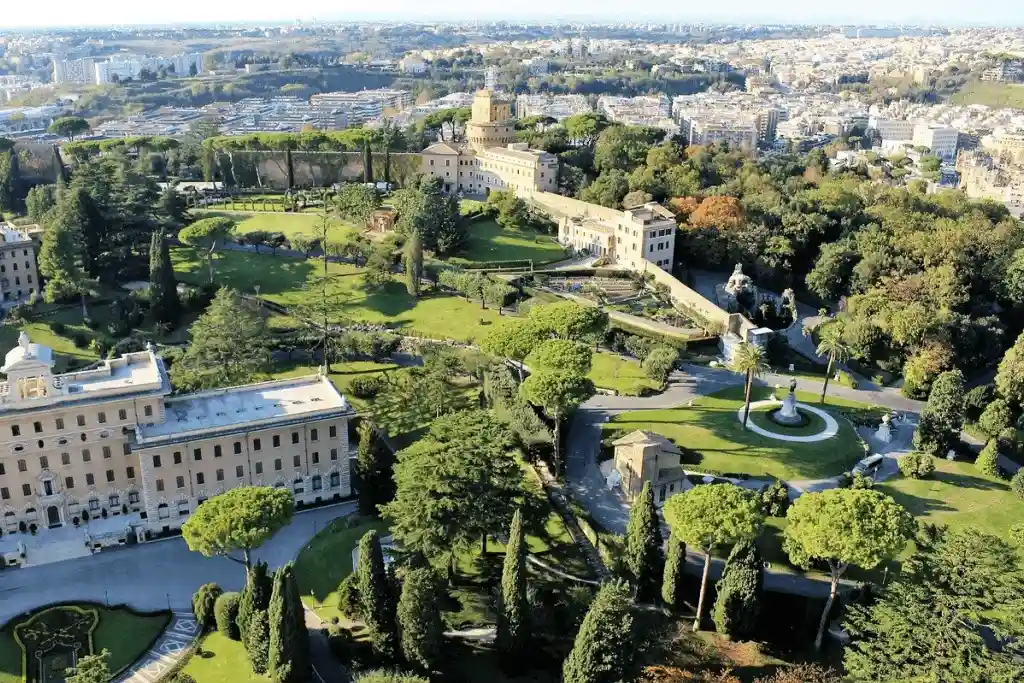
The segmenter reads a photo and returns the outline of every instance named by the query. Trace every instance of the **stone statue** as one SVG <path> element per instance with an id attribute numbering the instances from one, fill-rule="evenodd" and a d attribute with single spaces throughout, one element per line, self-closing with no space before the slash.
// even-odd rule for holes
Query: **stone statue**
<path id="1" fill-rule="evenodd" d="M 772 417 L 777 423 L 785 425 L 800 425 L 803 419 L 797 410 L 795 392 L 797 384 L 796 379 L 794 378 L 790 380 L 789 393 L 783 401 L 782 406 Z"/>
<path id="2" fill-rule="evenodd" d="M 27 334 L 23 329 L 19 334 L 18 343 L 19 347 L 20 347 L 26 351 L 28 351 L 30 342 L 29 336 Z"/>
<path id="3" fill-rule="evenodd" d="M 892 442 L 892 429 L 890 416 L 887 414 L 882 416 L 882 420 L 875 433 L 875 437 L 879 442 L 887 444 Z"/>
<path id="4" fill-rule="evenodd" d="M 725 287 L 725 291 L 729 294 L 735 297 L 741 294 L 753 291 L 753 283 L 751 278 L 743 273 L 742 264 L 737 263 Z"/>

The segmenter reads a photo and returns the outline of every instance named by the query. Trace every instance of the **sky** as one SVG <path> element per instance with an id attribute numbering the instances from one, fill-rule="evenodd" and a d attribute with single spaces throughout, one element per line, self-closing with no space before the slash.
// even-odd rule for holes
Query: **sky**
<path id="1" fill-rule="evenodd" d="M 420 0 L 393 0 L 381 5 L 360 0 L 304 0 L 298 4 L 269 0 L 91 0 L 50 0 L 40 3 L 17 0 L 0 0 L 0 29 L 31 26 L 88 26 L 203 22 L 287 22 L 297 20 L 457 20 L 490 19 L 617 21 L 654 20 L 676 22 L 785 23 L 824 23 L 1024 26 L 1024 2 L 1017 0 L 864 0 L 840 3 L 809 0 L 730 0 L 726 3 L 683 3 L 678 0 L 657 0 L 644 4 L 639 11 L 635 4 L 618 0 L 510 0 L 504 3 L 424 2 Z"/>

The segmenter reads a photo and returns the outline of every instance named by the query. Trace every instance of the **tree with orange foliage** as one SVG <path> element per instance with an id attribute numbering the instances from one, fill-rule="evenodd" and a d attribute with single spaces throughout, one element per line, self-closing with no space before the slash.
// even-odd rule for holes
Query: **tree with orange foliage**
<path id="1" fill-rule="evenodd" d="M 671 199 L 667 203 L 669 208 L 676 216 L 679 220 L 683 221 L 687 220 L 698 207 L 698 202 L 696 198 L 692 197 L 676 197 Z"/>
<path id="2" fill-rule="evenodd" d="M 688 222 L 692 228 L 714 228 L 720 230 L 727 230 L 738 227 L 742 223 L 743 213 L 738 199 L 730 196 L 710 196 L 705 198 L 695 210 L 690 214 Z"/>

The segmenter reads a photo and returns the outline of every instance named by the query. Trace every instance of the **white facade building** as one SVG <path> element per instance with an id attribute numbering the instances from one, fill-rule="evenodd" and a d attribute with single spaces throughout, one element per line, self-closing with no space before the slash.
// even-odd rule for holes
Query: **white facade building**
<path id="1" fill-rule="evenodd" d="M 928 147 L 934 155 L 940 157 L 944 162 L 951 163 L 956 160 L 959 132 L 956 128 L 937 126 L 932 126 L 925 124 L 917 124 L 914 128 L 912 141 L 914 145 Z"/>

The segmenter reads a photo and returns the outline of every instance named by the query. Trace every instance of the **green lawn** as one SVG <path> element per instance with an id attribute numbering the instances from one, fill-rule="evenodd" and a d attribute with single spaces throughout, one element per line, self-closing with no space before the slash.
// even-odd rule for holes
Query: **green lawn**
<path id="1" fill-rule="evenodd" d="M 594 354 L 592 358 L 592 366 L 588 376 L 598 388 L 615 390 L 618 394 L 635 396 L 658 391 L 661 387 L 660 383 L 647 377 L 638 361 L 630 359 L 624 359 L 615 354 L 600 352 Z"/>
<path id="2" fill-rule="evenodd" d="M 105 648 L 110 651 L 108 665 L 111 672 L 118 672 L 135 662 L 152 644 L 157 637 L 167 626 L 170 620 L 170 614 L 166 612 L 140 615 L 123 608 L 107 608 L 95 605 L 81 605 L 96 610 L 99 615 L 99 622 L 93 634 L 95 651 L 99 652 Z M 21 683 L 23 679 L 21 670 L 22 652 L 13 635 L 13 627 L 28 617 L 22 617 L 7 623 L 0 630 L 0 683 Z"/>
<path id="3" fill-rule="evenodd" d="M 885 492 L 910 511 L 921 521 L 953 527 L 970 527 L 1007 539 L 1010 527 L 1024 521 L 1024 502 L 1011 491 L 1007 482 L 982 475 L 971 463 L 936 459 L 936 472 L 933 478 L 920 480 L 901 477 L 879 485 L 879 490 Z"/>
<path id="4" fill-rule="evenodd" d="M 981 104 L 996 108 L 1024 108 L 1024 85 L 981 81 L 967 83 L 964 89 L 954 94 L 951 99 L 952 103 L 965 105 L 974 104 Z"/>
<path id="5" fill-rule="evenodd" d="M 37 343 L 51 348 L 54 352 L 55 372 L 66 372 L 72 364 L 78 366 L 98 361 L 98 355 L 87 347 L 83 348 L 76 347 L 70 336 L 75 330 L 87 335 L 91 340 L 96 334 L 83 324 L 80 309 L 77 314 L 73 313 L 20 325 L 6 323 L 0 326 L 0 346 L 4 352 L 16 347 L 19 334 L 23 330 L 27 333 L 33 343 Z M 67 322 L 67 330 L 61 335 L 56 334 L 50 327 L 47 321 L 75 317 L 76 323 Z"/>
<path id="6" fill-rule="evenodd" d="M 799 411 L 806 419 L 806 424 L 798 426 L 783 426 L 773 421 L 769 416 L 771 412 L 777 410 L 779 406 L 766 406 L 750 410 L 749 421 L 769 431 L 796 436 L 807 436 L 817 434 L 825 429 L 825 419 L 809 411 Z"/>
<path id="7" fill-rule="evenodd" d="M 450 259 L 449 263 L 470 263 L 490 261 L 519 260 L 533 260 L 535 265 L 541 265 L 564 259 L 566 253 L 563 247 L 552 237 L 529 230 L 504 229 L 490 218 L 475 221 L 469 224 L 467 245 L 457 256 Z"/>
<path id="8" fill-rule="evenodd" d="M 235 233 L 240 234 L 257 231 L 280 232 L 290 240 L 297 235 L 302 234 L 312 237 L 320 230 L 322 219 L 320 212 L 310 213 L 259 213 L 216 210 L 212 211 L 193 211 L 198 216 L 226 216 L 236 221 Z M 358 226 L 331 216 L 328 240 L 339 240 L 352 233 L 361 230 Z"/>
<path id="9" fill-rule="evenodd" d="M 387 323 L 410 333 L 433 338 L 446 338 L 464 341 L 474 340 L 483 335 L 494 323 L 504 319 L 493 308 L 481 309 L 479 304 L 455 296 L 429 294 L 418 299 L 408 294 L 403 283 L 397 277 L 381 288 L 367 289 L 364 284 L 363 270 L 349 264 L 329 263 L 328 272 L 334 276 L 337 295 L 346 298 L 342 313 L 348 320 L 375 323 Z M 235 288 L 245 293 L 254 293 L 254 285 L 260 284 L 260 297 L 287 306 L 302 302 L 306 296 L 303 287 L 310 276 L 322 272 L 322 263 L 297 258 L 238 252 L 225 252 L 218 255 L 215 266 L 217 283 Z M 207 268 L 191 248 L 175 248 L 171 253 L 177 277 L 182 281 L 198 284 L 208 281 Z"/>
<path id="10" fill-rule="evenodd" d="M 786 480 L 831 477 L 849 469 L 863 456 L 864 451 L 852 425 L 836 410 L 841 407 L 860 407 L 857 403 L 829 397 L 825 409 L 837 416 L 840 426 L 838 435 L 827 441 L 814 443 L 789 443 L 763 437 L 743 428 L 736 414 L 743 404 L 743 387 L 732 387 L 695 400 L 693 408 L 682 406 L 674 409 L 631 412 L 618 415 L 603 427 L 609 432 L 627 432 L 636 429 L 647 429 L 664 435 L 694 455 L 686 465 L 694 469 L 708 469 L 719 472 L 743 473 L 759 477 L 776 477 Z M 766 399 L 771 390 L 766 387 L 754 387 L 752 400 Z M 798 400 L 817 406 L 816 397 L 797 391 Z"/>
<path id="11" fill-rule="evenodd" d="M 202 654 L 197 653 L 193 655 L 183 669 L 182 673 L 189 675 L 197 683 L 268 683 L 272 679 L 265 675 L 254 674 L 242 643 L 228 638 L 217 631 L 212 631 L 205 636 L 200 644 Z"/>

